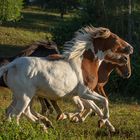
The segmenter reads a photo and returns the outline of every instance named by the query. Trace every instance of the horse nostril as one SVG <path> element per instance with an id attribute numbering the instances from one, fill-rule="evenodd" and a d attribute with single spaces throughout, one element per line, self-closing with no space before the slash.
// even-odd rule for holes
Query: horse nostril
<path id="1" fill-rule="evenodd" d="M 128 78 L 129 74 L 129 73 L 127 73 L 126 75 Z"/>
<path id="2" fill-rule="evenodd" d="M 126 63 L 127 61 L 127 57 L 125 55 L 123 58 Z"/>
<path id="3" fill-rule="evenodd" d="M 126 77 L 124 78 L 129 78 L 130 74 L 129 72 L 124 75 Z"/>
<path id="4" fill-rule="evenodd" d="M 125 52 L 129 54 L 133 54 L 133 47 L 130 45 L 125 48 Z"/>

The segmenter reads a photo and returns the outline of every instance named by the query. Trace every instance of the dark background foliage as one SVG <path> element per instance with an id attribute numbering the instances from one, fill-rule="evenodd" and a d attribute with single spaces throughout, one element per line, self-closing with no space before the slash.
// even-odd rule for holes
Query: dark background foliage
<path id="1" fill-rule="evenodd" d="M 57 11 L 60 15 L 61 21 L 56 24 L 48 29 L 52 35 L 52 39 L 59 45 L 62 51 L 64 42 L 69 40 L 73 37 L 74 32 L 83 26 L 91 24 L 97 27 L 101 26 L 109 28 L 110 30 L 126 40 L 134 47 L 134 53 L 131 57 L 132 71 L 132 76 L 128 79 L 123 79 L 118 76 L 115 72 L 112 73 L 109 82 L 106 87 L 108 92 L 112 95 L 115 95 L 116 92 L 118 97 L 128 97 L 133 98 L 140 101 L 140 59 L 139 55 L 140 51 L 139 47 L 140 35 L 140 1 L 138 0 L 81 0 L 36 0 L 32 1 L 26 0 L 19 0 L 15 1 L 5 0 L 1 0 L 0 7 L 0 21 L 9 21 L 13 20 L 14 21 L 18 20 L 21 16 L 20 15 L 21 7 L 23 1 L 25 7 L 34 5 L 38 6 L 47 13 L 49 11 Z M 72 13 L 71 18 L 65 19 L 63 15 L 69 15 Z M 4 5 L 7 9 L 9 6 L 10 12 L 3 9 Z M 19 8 L 13 8 L 13 4 L 14 2 L 14 6 Z"/>
<path id="2" fill-rule="evenodd" d="M 113 94 L 110 94 L 115 96 L 116 92 L 118 97 L 122 98 L 121 97 L 125 98 L 126 100 L 131 99 L 133 99 L 140 100 L 140 95 L 139 97 L 140 91 L 140 55 L 139 57 L 140 49 L 139 43 L 140 39 L 140 1 L 136 0 L 131 1 L 129 0 L 122 0 L 117 1 L 113 0 L 112 1 L 108 0 L 82 0 L 81 4 L 75 15 L 71 20 L 63 21 L 58 25 L 56 26 L 51 30 L 53 34 L 53 39 L 60 45 L 61 45 L 66 41 L 70 39 L 73 35 L 73 32 L 85 25 L 87 25 L 91 24 L 98 27 L 101 26 L 109 28 L 110 30 L 126 40 L 127 41 L 134 47 L 134 53 L 131 57 L 132 71 L 132 76 L 128 79 L 123 79 L 118 76 L 114 71 L 111 75 L 111 76 L 110 80 L 106 87 L 108 92 Z"/>

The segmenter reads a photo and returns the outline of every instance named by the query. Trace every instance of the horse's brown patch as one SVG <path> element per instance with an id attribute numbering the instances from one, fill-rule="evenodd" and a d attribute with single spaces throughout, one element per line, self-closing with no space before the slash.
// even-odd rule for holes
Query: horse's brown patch
<path id="1" fill-rule="evenodd" d="M 83 55 L 82 66 L 83 79 L 86 86 L 87 86 L 92 90 L 96 87 L 98 79 L 98 69 L 99 61 L 96 59 L 95 59 L 94 55 L 91 50 L 86 50 L 88 51 L 85 51 Z"/>

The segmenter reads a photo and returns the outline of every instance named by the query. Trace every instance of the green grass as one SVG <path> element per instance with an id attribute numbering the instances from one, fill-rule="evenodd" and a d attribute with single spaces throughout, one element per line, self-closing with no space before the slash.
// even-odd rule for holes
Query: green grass
<path id="1" fill-rule="evenodd" d="M 29 44 L 35 41 L 40 40 L 48 39 L 51 40 L 52 36 L 50 32 L 49 33 L 49 28 L 55 26 L 55 24 L 59 24 L 60 21 L 70 18 L 70 16 L 65 16 L 64 19 L 61 19 L 59 14 L 58 13 L 54 13 L 43 11 L 39 11 L 41 10 L 35 7 L 34 7 L 32 8 L 24 9 L 22 13 L 23 18 L 19 21 L 14 23 L 11 22 L 7 23 L 3 23 L 0 27 L 0 56 L 6 56 L 13 55 L 20 51 L 24 47 Z"/>
<path id="2" fill-rule="evenodd" d="M 53 123 L 55 130 L 49 129 L 49 133 L 47 134 L 43 132 L 39 125 L 30 122 L 23 117 L 20 122 L 20 126 L 17 126 L 14 121 L 11 123 L 5 121 L 5 117 L 4 113 L 6 108 L 7 108 L 11 101 L 11 93 L 8 89 L 2 88 L 0 91 L 0 140 L 59 140 L 110 140 L 108 139 L 115 140 L 140 140 L 140 108 L 138 105 L 132 104 L 131 105 L 122 103 L 117 104 L 111 103 L 110 106 L 110 119 L 116 129 L 116 134 L 110 134 L 108 130 L 104 126 L 101 130 L 97 126 L 98 116 L 92 116 L 88 117 L 84 123 L 78 124 L 72 123 L 67 120 L 59 122 L 56 122 L 56 115 L 54 114 L 49 117 L 49 118 Z M 38 40 L 42 40 L 47 38 L 51 39 L 51 34 L 49 31 L 49 27 L 53 27 L 54 25 L 59 23 L 62 19 L 60 19 L 60 15 L 58 13 L 54 13 L 42 11 L 35 7 L 31 9 L 29 8 L 23 10 L 23 18 L 19 22 L 15 23 L 5 23 L 0 26 L 0 56 L 8 56 L 13 55 L 20 51 L 27 45 L 34 41 Z M 69 111 L 73 110 L 73 105 L 70 103 L 66 103 L 61 101 L 60 104 L 64 111 Z M 65 20 L 71 16 L 67 15 L 64 19 Z"/>
<path id="3" fill-rule="evenodd" d="M 5 89 L 1 89 L 1 91 L 0 100 L 0 140 L 33 140 L 31 139 L 38 140 L 42 139 L 45 140 L 97 140 L 109 140 L 107 139 L 116 140 L 139 140 L 140 138 L 140 123 L 139 119 L 140 115 L 140 107 L 137 105 L 131 104 L 126 104 L 122 103 L 118 104 L 110 103 L 110 119 L 112 123 L 115 127 L 116 129 L 116 133 L 112 134 L 109 131 L 106 127 L 101 128 L 101 129 L 97 127 L 97 122 L 99 118 L 96 116 L 89 116 L 85 122 L 81 123 L 73 123 L 68 120 L 61 121 L 57 122 L 56 119 L 56 115 L 55 113 L 49 116 L 49 118 L 53 123 L 55 129 L 50 129 L 48 130 L 48 134 L 43 131 L 38 124 L 37 124 L 30 122 L 24 117 L 20 120 L 20 126 L 17 126 L 15 122 L 14 121 L 10 123 L 5 120 L 4 111 L 11 101 L 11 93 L 9 90 Z M 74 108 L 73 104 L 70 102 L 59 101 L 59 105 L 61 106 L 64 111 L 72 111 Z M 39 105 L 36 101 L 36 109 L 38 110 L 39 109 Z"/>

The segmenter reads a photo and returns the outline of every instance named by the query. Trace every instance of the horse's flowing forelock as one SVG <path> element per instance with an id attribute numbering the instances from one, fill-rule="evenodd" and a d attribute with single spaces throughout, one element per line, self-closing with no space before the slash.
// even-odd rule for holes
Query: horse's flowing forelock
<path id="1" fill-rule="evenodd" d="M 79 29 L 76 33 L 75 31 L 75 35 L 73 39 L 72 40 L 65 43 L 64 46 L 63 56 L 67 59 L 73 59 L 73 58 L 81 56 L 86 49 L 91 49 L 93 52 L 94 54 L 94 49 L 93 40 L 94 38 L 98 38 L 100 37 L 105 38 L 109 37 L 110 33 L 110 30 L 105 28 L 99 27 L 100 28 L 96 28 L 92 26 L 86 26 L 86 27 Z"/>

